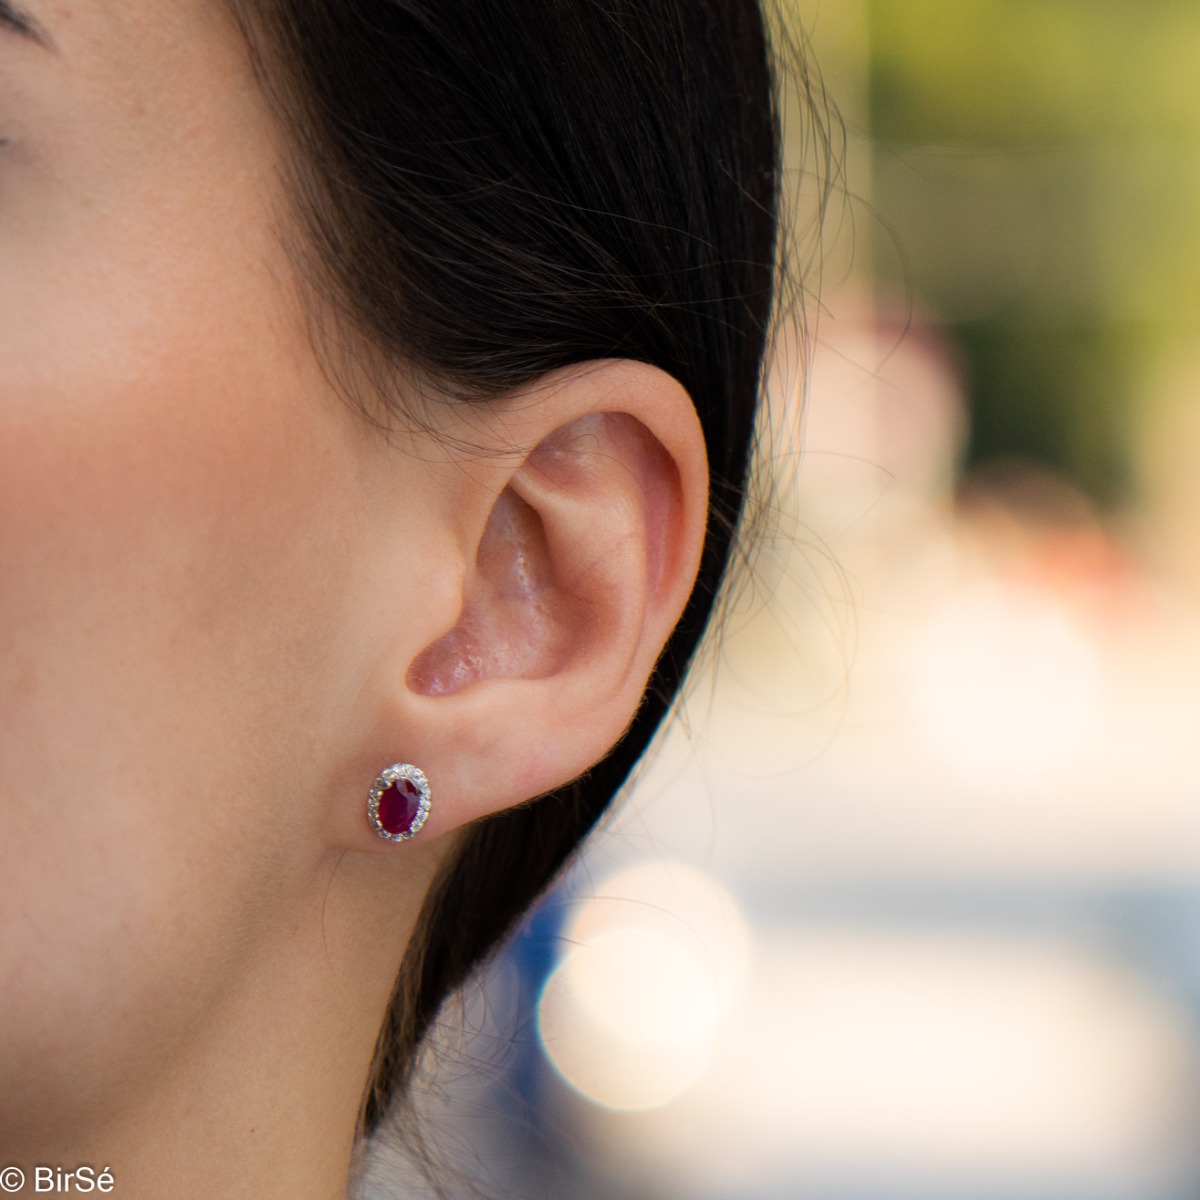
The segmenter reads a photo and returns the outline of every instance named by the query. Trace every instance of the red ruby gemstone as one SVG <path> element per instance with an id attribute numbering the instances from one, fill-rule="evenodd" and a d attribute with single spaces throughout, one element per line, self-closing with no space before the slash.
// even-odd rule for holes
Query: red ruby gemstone
<path id="1" fill-rule="evenodd" d="M 407 779 L 398 779 L 388 786 L 380 797 L 378 813 L 380 822 L 385 831 L 393 836 L 406 833 L 410 830 L 416 818 L 420 801 L 420 792 L 413 782 Z"/>

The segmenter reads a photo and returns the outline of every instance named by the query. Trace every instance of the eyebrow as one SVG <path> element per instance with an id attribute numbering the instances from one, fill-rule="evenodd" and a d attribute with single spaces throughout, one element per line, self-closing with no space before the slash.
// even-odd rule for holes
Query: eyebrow
<path id="1" fill-rule="evenodd" d="M 35 19 L 8 0 L 0 0 L 0 31 L 7 31 L 15 33 L 45 48 L 52 48 L 53 44 L 47 33 Z"/>

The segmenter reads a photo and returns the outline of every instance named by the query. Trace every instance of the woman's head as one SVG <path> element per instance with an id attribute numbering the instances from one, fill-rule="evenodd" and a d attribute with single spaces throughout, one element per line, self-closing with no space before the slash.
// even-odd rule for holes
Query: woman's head
<path id="1" fill-rule="evenodd" d="M 79 1151 L 69 1131 L 108 1125 L 113 1156 L 147 1125 L 146 1100 L 187 1123 L 198 1079 L 233 1092 L 246 1071 L 302 1091 L 323 1080 L 324 1110 L 298 1098 L 289 1138 L 357 1107 L 386 1008 L 366 1117 L 373 1122 L 391 1098 L 436 1007 L 547 883 L 629 774 L 679 685 L 714 602 L 743 500 L 772 290 L 778 172 L 776 123 L 762 18 L 753 0 L 353 0 L 27 1 L 0 29 L 0 812 L 4 825 L 0 978 L 12 1017 L 0 1039 L 0 1072 L 23 1096 L 0 1095 L 0 1126 L 16 1149 Z M 365 789 L 384 764 L 417 762 L 434 788 L 435 811 L 418 839 L 396 847 L 375 838 L 365 818 Z M 259 1138 L 282 1136 L 264 1111 Z"/>

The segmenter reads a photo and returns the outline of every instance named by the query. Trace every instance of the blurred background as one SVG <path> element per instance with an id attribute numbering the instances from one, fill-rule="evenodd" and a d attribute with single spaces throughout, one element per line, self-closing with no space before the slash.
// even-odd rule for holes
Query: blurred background
<path id="1" fill-rule="evenodd" d="M 429 1138 L 467 1188 L 535 1200 L 1183 1200 L 1200 1196 L 1200 73 L 1200 5 L 1190 0 L 798 0 L 788 7 L 846 124 L 845 175 L 828 213 L 818 300 L 808 302 L 808 350 L 793 338 L 774 371 L 770 519 L 752 570 L 660 751 L 577 868 L 452 1014 L 426 1064 Z M 788 129 L 803 231 L 815 153 L 803 120 Z"/>

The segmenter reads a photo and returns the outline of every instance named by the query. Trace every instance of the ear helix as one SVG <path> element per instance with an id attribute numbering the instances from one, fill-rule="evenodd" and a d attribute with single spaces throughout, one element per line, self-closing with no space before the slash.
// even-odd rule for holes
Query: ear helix
<path id="1" fill-rule="evenodd" d="M 412 764 L 398 763 L 387 767 L 377 776 L 368 793 L 367 806 L 368 819 L 379 837 L 396 842 L 409 840 L 417 834 L 430 814 L 431 794 L 429 784 L 424 772 Z"/>

